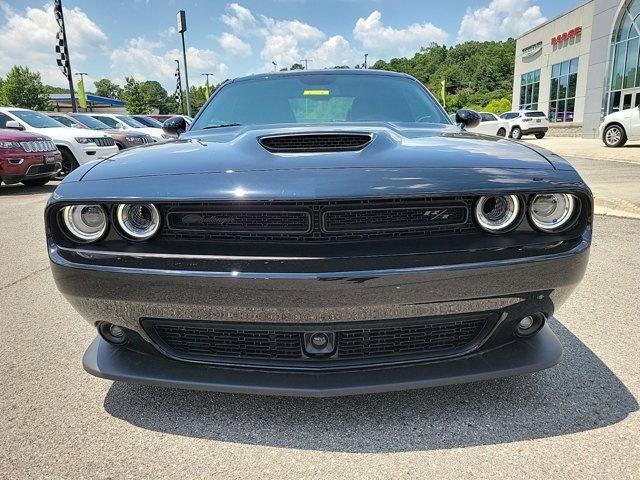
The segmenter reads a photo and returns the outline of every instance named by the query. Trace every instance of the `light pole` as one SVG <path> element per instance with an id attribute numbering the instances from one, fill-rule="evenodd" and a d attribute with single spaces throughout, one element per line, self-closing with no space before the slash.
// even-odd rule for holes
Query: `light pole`
<path id="1" fill-rule="evenodd" d="M 365 53 L 364 56 L 364 69 L 367 69 L 368 67 L 367 59 L 368 57 L 368 53 Z"/>
<path id="2" fill-rule="evenodd" d="M 274 72 L 278 71 L 277 70 L 277 63 L 274 61 L 272 61 L 272 63 L 274 67 Z"/>
<path id="3" fill-rule="evenodd" d="M 311 59 L 301 59 L 300 62 L 304 62 L 305 64 L 305 70 L 308 70 L 308 62 L 313 62 L 313 60 Z"/>
<path id="4" fill-rule="evenodd" d="M 184 10 L 180 10 L 177 14 L 177 23 L 178 31 L 181 35 L 183 54 L 183 60 L 186 91 L 187 115 L 191 117 L 191 110 L 190 97 L 188 75 L 187 64 L 186 49 L 185 44 L 184 33 L 187 29 L 186 22 L 186 14 Z"/>

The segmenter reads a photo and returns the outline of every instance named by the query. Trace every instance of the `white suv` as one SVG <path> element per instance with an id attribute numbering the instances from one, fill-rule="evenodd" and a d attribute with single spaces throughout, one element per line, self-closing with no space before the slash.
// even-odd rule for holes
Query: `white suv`
<path id="1" fill-rule="evenodd" d="M 544 112 L 535 110 L 523 110 L 519 111 L 512 111 L 503 113 L 500 118 L 509 122 L 509 138 L 518 139 L 525 135 L 534 135 L 538 139 L 542 139 L 548 130 L 549 126 L 548 120 Z"/>
<path id="2" fill-rule="evenodd" d="M 629 140 L 640 140 L 640 106 L 608 114 L 604 119 L 599 128 L 600 137 L 607 147 L 622 147 Z"/>
<path id="3" fill-rule="evenodd" d="M 77 128 L 70 128 L 41 113 L 21 108 L 7 107 L 0 109 L 0 128 L 11 128 L 48 136 L 52 139 L 62 154 L 62 169 L 59 176 L 64 176 L 77 167 L 92 160 L 105 158 L 115 154 L 119 151 L 113 139 L 104 133 L 93 130 Z"/>
<path id="4" fill-rule="evenodd" d="M 133 130 L 140 133 L 144 133 L 152 137 L 157 141 L 164 141 L 172 138 L 171 136 L 164 133 L 161 128 L 157 128 L 147 127 L 136 120 L 126 115 L 101 113 L 90 113 L 90 116 L 108 125 L 109 127 L 124 130 Z"/>

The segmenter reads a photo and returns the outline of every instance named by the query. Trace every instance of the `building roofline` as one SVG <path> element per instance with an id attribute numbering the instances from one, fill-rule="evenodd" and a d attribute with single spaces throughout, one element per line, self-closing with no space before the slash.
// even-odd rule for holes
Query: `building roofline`
<path id="1" fill-rule="evenodd" d="M 527 35 L 539 29 L 576 10 L 583 7 L 588 4 L 593 2 L 595 0 L 586 0 L 574 7 L 561 13 L 550 19 L 532 28 L 527 31 L 516 37 L 516 41 Z"/>

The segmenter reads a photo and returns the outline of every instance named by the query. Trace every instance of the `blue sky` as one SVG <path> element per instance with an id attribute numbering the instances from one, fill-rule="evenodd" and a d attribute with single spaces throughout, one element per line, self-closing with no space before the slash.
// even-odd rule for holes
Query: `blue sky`
<path id="1" fill-rule="evenodd" d="M 176 11 L 186 9 L 188 26 L 186 37 L 191 84 L 203 84 L 203 73 L 213 73 L 215 82 L 228 78 L 271 70 L 273 60 L 280 66 L 288 66 L 302 58 L 314 59 L 309 68 L 321 68 L 334 65 L 362 63 L 364 53 L 369 53 L 369 61 L 409 55 L 433 41 L 450 45 L 467 40 L 497 40 L 516 35 L 576 5 L 577 0 L 460 0 L 453 2 L 421 0 L 247 0 L 238 2 L 191 0 L 63 0 L 71 53 L 72 69 L 89 73 L 87 89 L 93 88 L 91 81 L 106 77 L 123 84 L 125 75 L 142 80 L 158 80 L 170 91 L 175 89 L 173 75 L 176 59 L 181 57 L 180 36 L 175 32 Z M 52 16 L 52 1 L 0 0 L 0 74 L 4 74 L 16 63 L 41 71 L 44 82 L 64 87 L 65 79 L 56 66 L 53 51 L 56 25 Z"/>

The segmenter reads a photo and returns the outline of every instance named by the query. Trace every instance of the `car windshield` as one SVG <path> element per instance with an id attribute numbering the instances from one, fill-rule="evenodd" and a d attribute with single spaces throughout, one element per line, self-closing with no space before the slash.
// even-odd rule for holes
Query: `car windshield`
<path id="1" fill-rule="evenodd" d="M 544 117 L 545 115 L 545 113 L 540 111 L 535 111 L 533 112 L 529 112 L 525 113 L 525 117 Z"/>
<path id="2" fill-rule="evenodd" d="M 49 117 L 38 112 L 27 110 L 11 110 L 10 113 L 14 115 L 27 124 L 32 127 L 37 128 L 53 128 L 66 127 L 63 124 Z"/>
<path id="3" fill-rule="evenodd" d="M 228 83 L 219 90 L 194 123 L 191 130 L 229 125 L 246 124 L 311 124 L 353 122 L 395 122 L 449 124 L 449 119 L 437 102 L 423 87 L 410 78 L 385 75 L 345 74 L 303 74 L 255 78 Z"/>
<path id="4" fill-rule="evenodd" d="M 162 128 L 162 123 L 150 117 L 138 117 L 134 119 L 134 120 L 149 127 L 156 128 Z"/>
<path id="5" fill-rule="evenodd" d="M 77 114 L 73 117 L 84 125 L 89 128 L 95 130 L 103 130 L 111 128 L 102 122 L 88 115 L 81 114 Z"/>
<path id="6" fill-rule="evenodd" d="M 117 118 L 117 119 L 131 127 L 136 128 L 144 128 L 145 126 L 141 123 L 129 117 L 121 115 L 115 117 Z"/>

